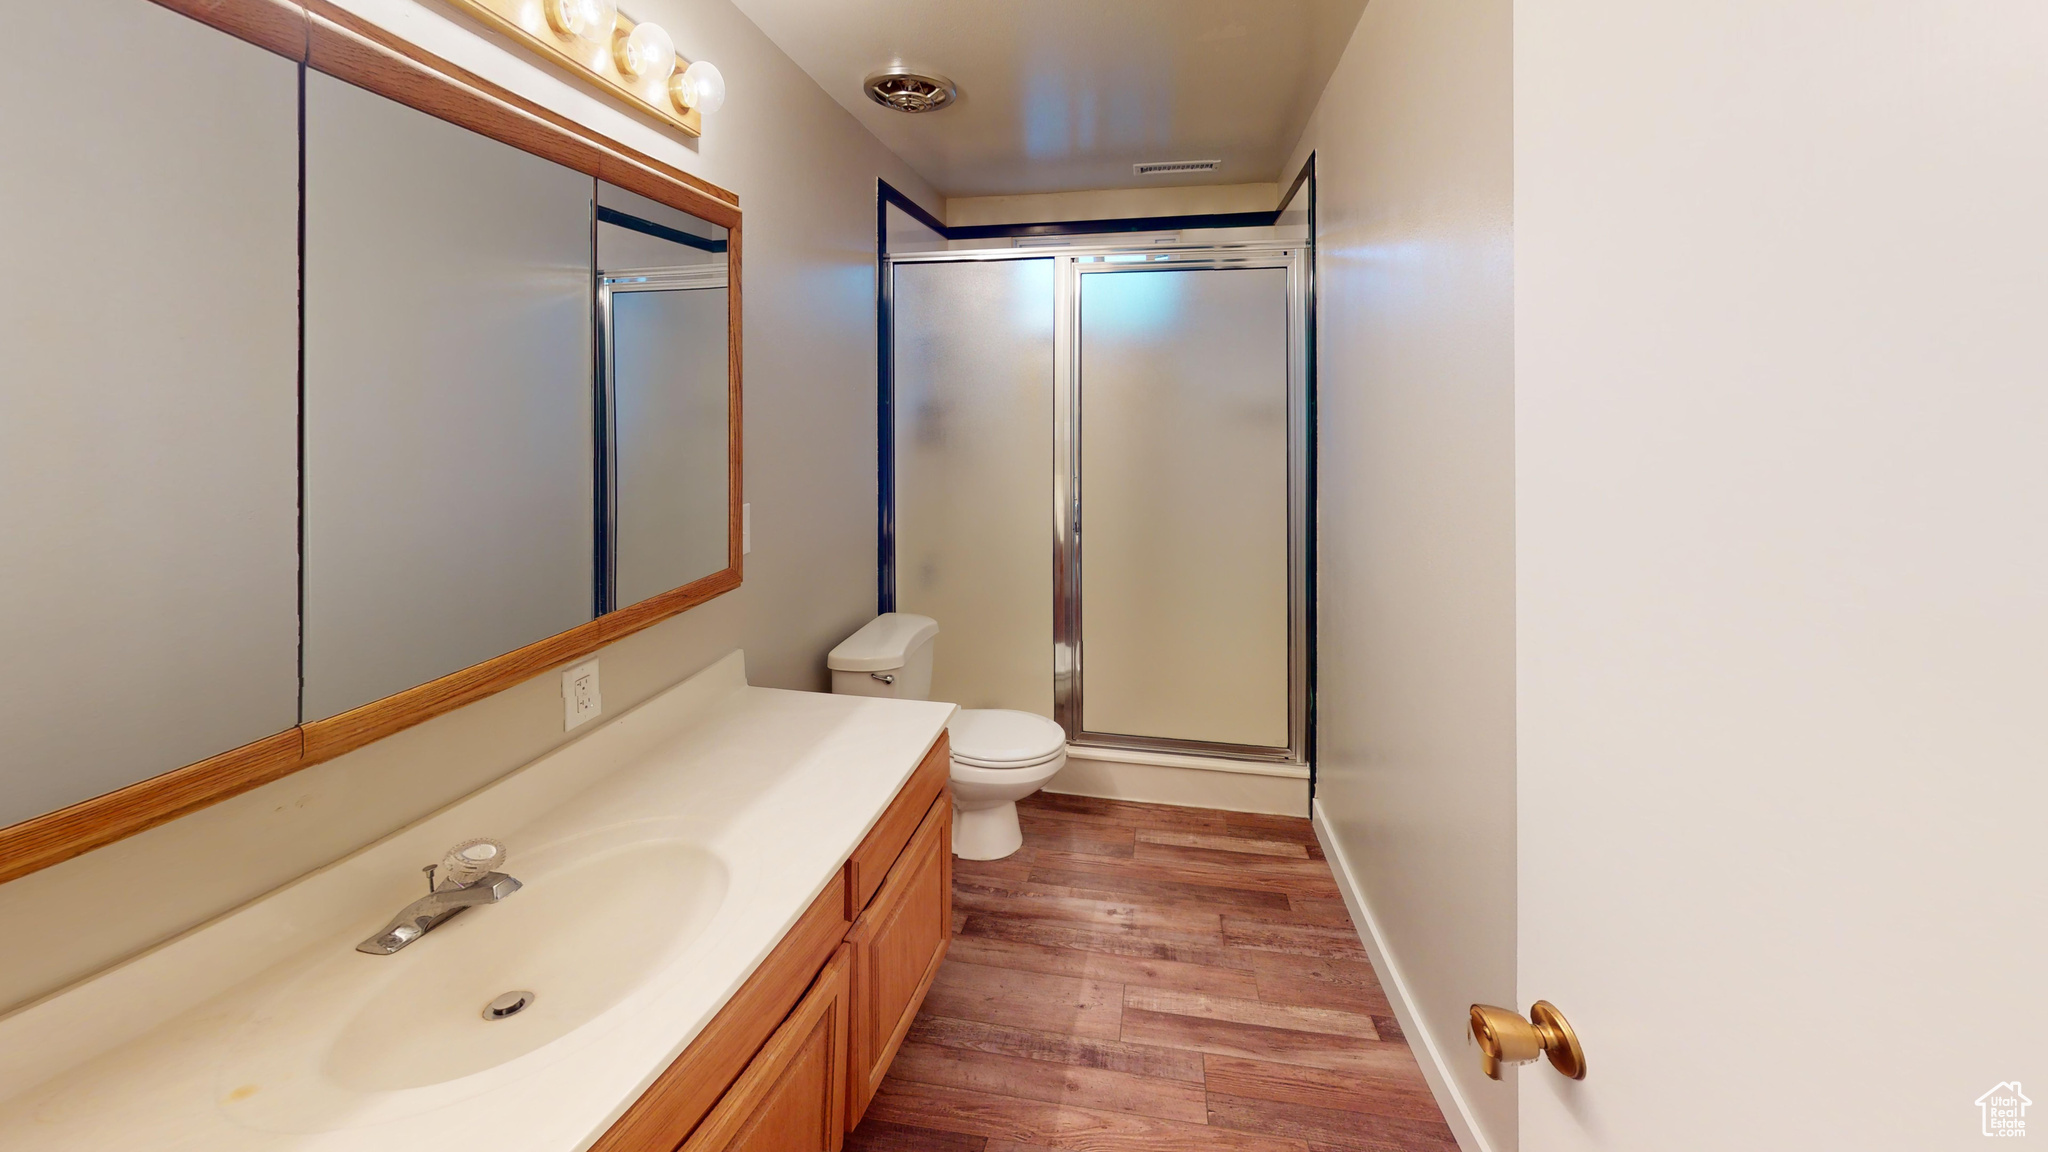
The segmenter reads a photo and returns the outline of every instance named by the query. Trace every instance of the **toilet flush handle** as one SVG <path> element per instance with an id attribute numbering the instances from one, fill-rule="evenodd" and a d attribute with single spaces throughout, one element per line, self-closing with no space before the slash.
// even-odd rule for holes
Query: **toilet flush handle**
<path id="1" fill-rule="evenodd" d="M 886 684 L 893 684 L 895 680 L 894 676 L 890 674 L 878 673 L 871 673 L 871 678 Z"/>

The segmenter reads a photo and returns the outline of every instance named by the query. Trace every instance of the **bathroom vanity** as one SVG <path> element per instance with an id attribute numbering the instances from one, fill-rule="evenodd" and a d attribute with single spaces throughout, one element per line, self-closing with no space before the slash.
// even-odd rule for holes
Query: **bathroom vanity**
<path id="1" fill-rule="evenodd" d="M 729 1149 L 839 1148 L 839 1135 L 857 1125 L 920 1007 L 951 937 L 951 807 L 946 734 L 942 731 L 883 815 L 762 966 L 710 1025 L 594 1147 L 609 1152 L 680 1147 L 690 1152 L 724 1152 Z"/>
<path id="2" fill-rule="evenodd" d="M 865 1109 L 930 985 L 950 938 L 951 809 L 945 725 L 953 706 L 751 688 L 740 653 L 425 820 L 166 945 L 0 1020 L 0 1145 L 12 1149 L 530 1149 L 536 1152 L 711 1152 L 728 1149 L 836 1149 Z M 388 957 L 357 952 L 355 945 L 421 892 L 420 866 L 475 835 L 502 839 L 518 890 L 497 903 L 470 909 Z M 484 1007 L 517 989 L 531 1005 L 497 1020 Z"/>

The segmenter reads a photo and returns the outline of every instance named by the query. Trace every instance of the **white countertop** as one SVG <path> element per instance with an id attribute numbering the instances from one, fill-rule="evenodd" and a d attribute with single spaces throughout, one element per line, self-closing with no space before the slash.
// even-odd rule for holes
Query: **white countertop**
<path id="1" fill-rule="evenodd" d="M 713 1018 L 821 891 L 901 787 L 953 711 L 953 705 L 750 688 L 737 651 L 701 674 L 429 818 L 148 953 L 0 1020 L 0 1148 L 17 1149 L 371 1150 L 576 1152 L 592 1144 Z M 484 922 L 494 908 L 469 911 L 392 958 L 354 954 L 353 947 L 424 890 L 420 870 L 454 842 L 489 835 L 509 845 L 507 871 L 528 884 L 505 904 L 541 894 L 567 861 L 654 848 L 692 854 L 718 875 L 700 934 L 650 959 L 588 1022 L 512 1059 L 421 1087 L 380 1088 L 374 1074 L 342 1090 L 319 1072 L 349 1040 L 320 1011 L 340 983 L 360 1007 L 362 983 L 420 969 L 378 968 L 408 958 L 424 965 L 439 935 Z M 606 931 L 550 942 L 576 963 L 575 948 L 606 949 Z M 628 912 L 600 922 L 647 935 Z M 661 926 L 661 900 L 648 898 L 649 925 Z"/>

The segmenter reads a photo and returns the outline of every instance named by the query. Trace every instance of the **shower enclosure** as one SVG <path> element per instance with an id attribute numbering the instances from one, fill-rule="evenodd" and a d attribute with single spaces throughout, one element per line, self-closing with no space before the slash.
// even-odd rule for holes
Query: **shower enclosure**
<path id="1" fill-rule="evenodd" d="M 941 621 L 932 696 L 970 707 L 1013 707 L 1054 717 L 1075 745 L 1302 764 L 1307 731 L 1308 412 L 1304 249 L 1295 243 L 1260 242 L 1194 246 L 1019 248 L 901 253 L 887 256 L 893 391 L 885 444 L 885 544 L 883 606 Z"/>
<path id="2" fill-rule="evenodd" d="M 720 263 L 600 274 L 598 287 L 597 462 L 597 613 L 607 613 L 720 569 L 727 561 L 728 471 L 722 441 L 727 424 L 727 269 Z"/>

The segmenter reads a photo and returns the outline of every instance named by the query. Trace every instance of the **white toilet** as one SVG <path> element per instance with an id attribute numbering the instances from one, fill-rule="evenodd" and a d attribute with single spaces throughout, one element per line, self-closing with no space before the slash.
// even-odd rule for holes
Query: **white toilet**
<path id="1" fill-rule="evenodd" d="M 1015 801 L 1037 792 L 1066 762 L 1065 731 L 1054 721 L 1033 713 L 1003 709 L 961 709 L 948 722 L 951 752 L 951 777 L 955 807 L 953 845 L 955 856 L 975 860 L 1001 859 L 1015 852 L 1023 843 Z M 940 628 L 933 618 L 905 613 L 888 613 L 875 618 L 832 650 L 828 657 L 834 693 L 927 700 L 931 684 L 933 645 Z"/>

